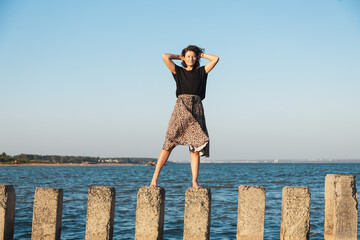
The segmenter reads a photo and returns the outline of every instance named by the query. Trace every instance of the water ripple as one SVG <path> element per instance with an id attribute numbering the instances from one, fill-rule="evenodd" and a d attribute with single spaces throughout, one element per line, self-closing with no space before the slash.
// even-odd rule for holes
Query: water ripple
<path id="1" fill-rule="evenodd" d="M 90 185 L 98 185 L 113 186 L 116 191 L 116 198 L 114 232 L 114 239 L 134 239 L 137 192 L 140 186 L 148 185 L 151 179 L 154 168 L 139 166 L 57 166 L 55 167 L 0 167 L 0 184 L 14 184 L 17 199 L 16 206 L 15 229 L 14 239 L 31 239 L 32 207 L 36 187 L 55 187 L 64 189 L 64 200 L 62 222 L 62 239 L 84 239 L 85 231 L 88 189 Z M 212 194 L 211 225 L 211 239 L 235 239 L 237 226 L 237 211 L 238 185 L 254 185 L 266 187 L 265 239 L 279 239 L 280 234 L 282 189 L 286 186 L 306 186 L 310 188 L 311 196 L 311 207 L 310 234 L 313 239 L 323 239 L 324 203 L 324 185 L 325 175 L 330 173 L 343 174 L 360 174 L 360 164 L 201 164 L 200 171 L 200 184 L 205 187 L 211 188 Z M 191 184 L 191 173 L 189 164 L 169 164 L 163 168 L 158 185 L 165 187 L 166 193 L 164 239 L 181 239 L 183 234 L 184 204 L 186 190 Z"/>

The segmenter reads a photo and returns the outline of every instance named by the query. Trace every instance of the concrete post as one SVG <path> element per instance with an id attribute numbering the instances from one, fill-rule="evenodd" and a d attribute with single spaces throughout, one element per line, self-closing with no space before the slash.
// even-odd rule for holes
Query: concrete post
<path id="1" fill-rule="evenodd" d="M 86 224 L 86 231 L 85 240 L 100 240 L 98 239 L 111 240 L 113 237 L 113 226 L 114 222 L 115 200 L 115 191 L 114 187 L 102 186 L 90 186 L 88 194 L 88 202 Z"/>
<path id="2" fill-rule="evenodd" d="M 283 188 L 282 195 L 282 204 L 281 219 L 280 240 L 308 240 L 310 232 L 310 193 L 308 187 L 291 187 L 287 186 Z"/>
<path id="3" fill-rule="evenodd" d="M 135 240 L 163 240 L 164 211 L 165 201 L 165 190 L 160 187 L 150 187 L 144 186 L 139 189 L 137 197 L 136 219 L 135 230 Z"/>
<path id="4" fill-rule="evenodd" d="M 238 211 L 237 234 L 236 240 L 264 240 L 264 231 L 265 209 L 265 187 L 256 186 L 238 185 Z"/>
<path id="5" fill-rule="evenodd" d="M 12 185 L 0 185 L 0 240 L 9 240 L 13 239 L 14 229 L 15 207 L 15 203 L 16 199 L 15 195 L 15 191 Z"/>
<path id="6" fill-rule="evenodd" d="M 356 188 L 355 177 L 354 175 L 349 175 L 327 174 L 325 180 L 325 212 L 324 235 L 325 240 L 341 239 L 352 240 L 356 240 L 357 238 L 358 208 L 357 210 L 358 202 L 358 197 Z"/>
<path id="7" fill-rule="evenodd" d="M 211 190 L 206 188 L 198 189 L 191 187 L 186 190 L 185 197 L 185 203 L 184 226 L 184 233 L 183 240 L 205 240 L 209 239 L 210 235 L 211 208 Z"/>
<path id="8" fill-rule="evenodd" d="M 32 234 L 31 240 L 60 240 L 61 230 L 62 209 L 63 199 L 63 190 L 59 188 L 41 188 L 37 187 L 35 191 L 34 204 L 33 211 Z"/>

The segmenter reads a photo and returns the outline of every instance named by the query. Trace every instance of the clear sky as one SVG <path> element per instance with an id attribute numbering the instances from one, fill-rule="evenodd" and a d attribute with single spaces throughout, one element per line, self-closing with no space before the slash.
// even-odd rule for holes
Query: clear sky
<path id="1" fill-rule="evenodd" d="M 322 158 L 360 158 L 360 0 L 290 0 L 168 1 L 69 1 L 9 1 L 1 0 L 0 8 L 0 151 L 12 155 L 23 153 L 96 156 L 105 157 L 157 157 L 163 143 L 168 122 L 176 100 L 174 79 L 162 60 L 161 53 L 178 53 L 189 44 L 195 44 L 220 57 L 218 65 L 209 73 L 206 98 L 203 102 L 211 144 L 209 160 L 226 160 Z M 177 147 L 169 160 L 186 160 L 190 157 L 186 147 Z"/>

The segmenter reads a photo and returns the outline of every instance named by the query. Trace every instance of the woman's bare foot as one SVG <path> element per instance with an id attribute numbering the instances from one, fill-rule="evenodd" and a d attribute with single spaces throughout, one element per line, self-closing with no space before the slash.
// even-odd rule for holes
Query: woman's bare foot
<path id="1" fill-rule="evenodd" d="M 151 182 L 150 187 L 157 187 L 157 183 L 155 182 Z"/>
<path id="2" fill-rule="evenodd" d="M 193 182 L 193 188 L 198 189 L 202 189 L 202 188 L 197 182 Z"/>

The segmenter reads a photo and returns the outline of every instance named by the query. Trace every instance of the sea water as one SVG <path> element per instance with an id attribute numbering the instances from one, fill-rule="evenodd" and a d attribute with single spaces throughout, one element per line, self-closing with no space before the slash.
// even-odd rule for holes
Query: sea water
<path id="1" fill-rule="evenodd" d="M 137 166 L 52 166 L 45 167 L 33 166 L 15 166 L 11 167 L 0 167 L 0 184 L 10 184 L 14 185 L 16 196 L 16 207 L 14 239 L 31 239 L 32 211 L 35 187 L 43 187 L 62 188 L 64 192 L 61 239 L 84 239 L 85 233 L 88 189 L 90 185 L 100 185 L 113 186 L 116 191 L 116 197 L 114 231 L 114 239 L 134 239 L 137 192 L 139 187 L 149 185 L 155 167 Z M 310 239 L 323 239 L 324 211 L 324 186 L 326 174 L 355 174 L 359 183 L 360 164 L 263 164 L 200 164 L 199 183 L 204 187 L 211 188 L 212 197 L 211 208 L 211 220 L 210 235 L 211 239 L 235 239 L 237 226 L 237 206 L 238 196 L 237 189 L 238 185 L 255 185 L 265 187 L 266 193 L 265 228 L 265 239 L 279 239 L 280 235 L 282 187 L 287 186 L 308 186 L 311 194 Z M 164 239 L 182 239 L 183 229 L 185 190 L 191 185 L 191 175 L 190 164 L 169 164 L 165 166 L 160 175 L 158 185 L 166 190 L 165 210 Z"/>

